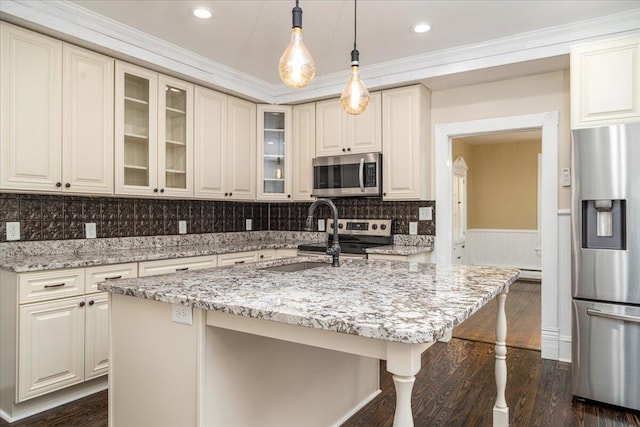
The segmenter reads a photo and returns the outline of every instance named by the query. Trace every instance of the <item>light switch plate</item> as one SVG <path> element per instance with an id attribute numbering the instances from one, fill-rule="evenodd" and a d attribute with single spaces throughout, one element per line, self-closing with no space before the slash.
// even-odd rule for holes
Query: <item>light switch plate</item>
<path id="1" fill-rule="evenodd" d="M 94 223 L 85 223 L 85 234 L 87 239 L 93 239 L 97 237 L 96 234 L 96 224 Z"/>
<path id="2" fill-rule="evenodd" d="M 563 187 L 567 187 L 571 186 L 571 179 L 570 172 L 570 168 L 563 168 L 562 171 L 562 185 Z"/>
<path id="3" fill-rule="evenodd" d="M 432 215 L 433 211 L 432 207 L 420 207 L 419 210 L 419 220 L 422 221 L 428 221 L 432 220 Z"/>
<path id="4" fill-rule="evenodd" d="M 176 304 L 172 304 L 172 320 L 177 323 L 188 325 L 193 325 L 193 315 L 192 317 L 193 312 L 192 307 L 189 307 Z"/>
<path id="5" fill-rule="evenodd" d="M 187 232 L 187 225 L 185 220 L 180 220 L 178 226 L 179 235 L 180 234 L 186 234 Z"/>
<path id="6" fill-rule="evenodd" d="M 418 229 L 418 223 L 416 222 L 410 222 L 409 225 L 409 234 L 412 235 L 417 235 Z"/>
<path id="7" fill-rule="evenodd" d="M 6 225 L 6 240 L 9 241 L 13 241 L 20 240 L 20 223 L 18 222 L 7 222 Z"/>
<path id="8" fill-rule="evenodd" d="M 251 231 L 252 229 L 252 219 L 246 219 L 245 222 L 245 227 L 246 231 Z"/>
<path id="9" fill-rule="evenodd" d="M 318 219 L 318 231 L 320 232 L 324 232 L 326 230 L 325 221 L 324 219 Z"/>

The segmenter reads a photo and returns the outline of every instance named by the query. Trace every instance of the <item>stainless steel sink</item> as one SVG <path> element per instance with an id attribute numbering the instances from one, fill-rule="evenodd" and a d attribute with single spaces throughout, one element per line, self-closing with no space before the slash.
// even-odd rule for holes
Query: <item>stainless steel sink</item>
<path id="1" fill-rule="evenodd" d="M 262 270 L 280 272 L 294 272 L 306 270 L 314 268 L 325 267 L 329 267 L 332 265 L 324 262 L 301 262 L 270 267 L 262 268 Z"/>

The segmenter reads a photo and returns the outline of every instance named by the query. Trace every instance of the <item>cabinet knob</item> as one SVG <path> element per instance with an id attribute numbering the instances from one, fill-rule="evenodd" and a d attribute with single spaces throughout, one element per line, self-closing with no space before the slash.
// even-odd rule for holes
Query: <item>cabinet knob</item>
<path id="1" fill-rule="evenodd" d="M 386 192 L 383 192 L 383 196 L 386 196 L 387 195 Z"/>
<path id="2" fill-rule="evenodd" d="M 164 193 L 165 191 L 165 190 L 163 187 L 161 190 L 160 188 L 160 193 Z"/>
<path id="3" fill-rule="evenodd" d="M 347 151 L 351 151 L 351 148 L 347 148 Z"/>
<path id="4" fill-rule="evenodd" d="M 230 191 L 229 196 L 232 196 L 233 193 L 231 192 Z"/>
<path id="5" fill-rule="evenodd" d="M 70 183 L 66 183 L 65 186 L 65 188 L 70 188 L 71 184 Z"/>
<path id="6" fill-rule="evenodd" d="M 291 195 L 287 195 L 287 198 L 291 198 Z"/>
<path id="7" fill-rule="evenodd" d="M 85 302 L 83 301 L 82 300 L 79 304 L 80 307 L 84 307 L 85 306 Z"/>
<path id="8" fill-rule="evenodd" d="M 62 183 L 61 182 L 57 182 L 55 185 L 57 186 L 55 187 L 61 187 L 62 185 Z"/>
<path id="9" fill-rule="evenodd" d="M 156 189 L 155 187 L 153 190 L 154 193 L 157 193 L 158 191 L 157 187 Z"/>
<path id="10" fill-rule="evenodd" d="M 228 196 L 228 193 L 225 193 L 224 195 L 225 197 Z"/>
<path id="11" fill-rule="evenodd" d="M 314 197 L 313 194 L 310 194 L 310 197 L 313 198 Z"/>
<path id="12" fill-rule="evenodd" d="M 346 152 L 346 149 L 344 148 L 341 150 L 344 152 Z"/>
<path id="13" fill-rule="evenodd" d="M 265 257 L 264 256 L 262 253 L 260 256 L 261 259 Z"/>
<path id="14" fill-rule="evenodd" d="M 93 306 L 95 302 L 93 301 L 95 300 L 90 300 L 89 303 L 90 306 Z"/>

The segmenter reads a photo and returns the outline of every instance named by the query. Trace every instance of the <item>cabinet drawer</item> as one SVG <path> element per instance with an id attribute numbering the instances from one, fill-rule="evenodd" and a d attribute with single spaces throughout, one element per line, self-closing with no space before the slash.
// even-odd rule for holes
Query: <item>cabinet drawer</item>
<path id="1" fill-rule="evenodd" d="M 137 277 L 137 263 L 125 264 L 111 265 L 87 268 L 85 272 L 85 293 L 92 293 L 99 292 L 97 285 L 107 280 Z"/>
<path id="2" fill-rule="evenodd" d="M 259 259 L 257 251 L 250 251 L 248 252 L 242 252 L 223 254 L 218 256 L 218 266 L 222 267 L 225 266 L 241 264 L 257 262 Z"/>
<path id="3" fill-rule="evenodd" d="M 138 276 L 143 277 L 169 273 L 173 273 L 181 271 L 194 270 L 215 267 L 217 266 L 217 258 L 215 255 L 205 256 L 184 258 L 143 262 L 139 263 Z"/>
<path id="4" fill-rule="evenodd" d="M 23 273 L 19 274 L 20 304 L 54 299 L 57 298 L 81 295 L 84 293 L 85 286 L 84 275 L 84 269 L 67 269 L 63 270 L 28 273 Z"/>
<path id="5" fill-rule="evenodd" d="M 285 258 L 290 258 L 295 257 L 299 254 L 297 249 L 289 249 L 283 248 L 281 249 L 277 249 L 276 252 L 276 258 L 280 259 Z"/>

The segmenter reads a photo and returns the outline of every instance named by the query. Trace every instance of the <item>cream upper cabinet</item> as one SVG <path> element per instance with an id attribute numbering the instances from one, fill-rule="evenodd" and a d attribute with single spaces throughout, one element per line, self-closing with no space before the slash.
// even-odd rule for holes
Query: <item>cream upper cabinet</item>
<path id="1" fill-rule="evenodd" d="M 211 199 L 223 199 L 227 190 L 227 126 L 228 96 L 212 90 L 196 86 L 195 90 L 194 151 L 194 193 L 196 198 Z"/>
<path id="2" fill-rule="evenodd" d="M 228 180 L 228 197 L 237 200 L 255 200 L 256 196 L 256 104 L 229 96 L 228 115 L 228 146 L 227 150 Z"/>
<path id="3" fill-rule="evenodd" d="M 258 178 L 257 199 L 282 201 L 291 200 L 292 173 L 291 136 L 291 107 L 285 106 L 257 105 L 257 174 Z"/>
<path id="4" fill-rule="evenodd" d="M 297 201 L 309 201 L 313 199 L 313 170 L 312 163 L 315 156 L 315 146 L 316 124 L 315 103 L 294 106 L 292 110 L 292 127 L 291 150 L 292 155 L 291 160 L 291 170 L 292 200 Z"/>
<path id="5" fill-rule="evenodd" d="M 256 195 L 256 108 L 255 104 L 200 87 L 196 87 L 195 98 L 195 128 L 194 132 L 195 158 L 194 162 L 195 174 L 195 188 L 194 193 L 197 198 L 227 200 L 254 200 Z"/>
<path id="6" fill-rule="evenodd" d="M 589 127 L 619 123 L 640 121 L 640 35 L 636 34 L 620 38 L 603 40 L 571 47 L 571 118 L 572 128 Z"/>
<path id="7" fill-rule="evenodd" d="M 382 96 L 383 104 L 383 200 L 427 200 L 429 191 L 428 167 L 430 163 L 429 150 L 429 141 L 430 137 L 429 124 L 430 91 L 421 85 L 407 87 L 384 91 Z"/>
<path id="8" fill-rule="evenodd" d="M 193 193 L 193 150 L 193 85 L 161 75 L 143 68 L 116 61 L 115 114 L 115 186 L 117 194 L 154 196 L 191 197 Z"/>
<path id="9" fill-rule="evenodd" d="M 113 194 L 113 99 L 114 60 L 109 58 L 6 23 L 0 23 L 2 50 L 1 94 L 2 102 L 1 128 L 2 128 L 0 185 L 2 189 L 17 190 L 98 194 Z"/>
<path id="10" fill-rule="evenodd" d="M 356 116 L 347 114 L 343 109 L 339 98 L 316 103 L 316 156 L 320 157 L 325 156 L 355 153 L 380 152 L 382 148 L 382 123 L 381 92 L 371 93 L 369 106 L 365 112 Z"/>
<path id="11" fill-rule="evenodd" d="M 64 43 L 63 50 L 63 97 L 62 136 L 62 190 L 66 192 L 98 194 L 113 194 L 114 137 L 113 133 L 114 81 L 114 59 Z"/>
<path id="12" fill-rule="evenodd" d="M 61 166 L 62 84 L 62 42 L 0 21 L 1 64 L 0 81 L 0 131 L 2 136 L 0 140 L 0 188 L 12 190 L 28 190 L 61 191 Z"/>

